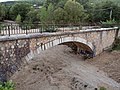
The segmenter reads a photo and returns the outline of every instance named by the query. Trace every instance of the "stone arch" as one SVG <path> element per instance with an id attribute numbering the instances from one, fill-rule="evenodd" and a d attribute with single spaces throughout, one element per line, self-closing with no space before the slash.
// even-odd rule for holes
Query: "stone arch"
<path id="1" fill-rule="evenodd" d="M 64 43 L 70 42 L 74 42 L 81 43 L 87 46 L 93 51 L 93 44 L 90 42 L 89 42 L 86 40 L 82 38 L 78 37 L 63 37 L 56 39 L 49 42 L 45 44 L 43 44 L 42 48 L 40 48 L 44 50 L 57 45 Z M 45 47 L 45 48 L 44 49 L 44 47 Z"/>
<path id="2" fill-rule="evenodd" d="M 38 54 L 43 51 L 50 48 L 63 43 L 72 42 L 76 42 L 81 43 L 89 47 L 91 50 L 92 51 L 94 52 L 94 48 L 92 43 L 87 41 L 87 40 L 84 39 L 79 37 L 67 36 L 69 37 L 62 37 L 52 40 L 49 41 L 49 42 L 41 44 L 41 45 L 36 51 L 32 52 L 29 53 L 26 57 L 26 58 L 28 61 L 32 59 L 32 57 L 33 59 L 35 55 Z"/>

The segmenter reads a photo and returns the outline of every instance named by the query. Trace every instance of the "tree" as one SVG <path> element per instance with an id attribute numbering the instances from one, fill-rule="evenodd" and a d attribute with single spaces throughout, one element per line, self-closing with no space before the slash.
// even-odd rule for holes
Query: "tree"
<path id="1" fill-rule="evenodd" d="M 64 6 L 67 1 L 68 0 L 62 0 L 57 4 L 56 8 L 60 8 L 58 7 L 64 8 Z"/>
<path id="2" fill-rule="evenodd" d="M 54 5 L 55 6 L 62 0 L 46 0 L 45 2 L 45 6 L 48 7 L 50 3 Z"/>
<path id="3" fill-rule="evenodd" d="M 19 13 L 16 18 L 16 21 L 19 25 L 21 22 L 21 17 Z"/>
<path id="4" fill-rule="evenodd" d="M 60 8 L 57 8 L 54 12 L 54 18 L 56 23 L 60 23 L 61 21 L 61 23 L 66 22 L 67 14 L 67 13 L 64 9 L 59 7 Z"/>
<path id="5" fill-rule="evenodd" d="M 81 18 L 84 13 L 84 9 L 82 5 L 74 0 L 68 0 L 65 5 L 64 8 L 67 13 L 68 17 L 68 21 L 71 22 L 75 23 L 79 22 L 82 18 Z"/>
<path id="6" fill-rule="evenodd" d="M 12 20 L 16 20 L 14 19 L 16 18 L 19 13 L 21 17 L 21 21 L 24 21 L 26 17 L 28 12 L 32 9 L 31 5 L 27 3 L 18 3 L 14 5 L 13 5 L 10 10 L 10 16 Z"/>
<path id="7" fill-rule="evenodd" d="M 110 15 L 111 9 L 113 11 L 112 14 L 112 19 L 114 19 L 118 21 L 120 21 L 119 14 L 120 16 L 120 7 L 117 3 L 116 5 L 116 2 L 110 1 L 102 1 L 104 2 L 96 3 L 93 5 L 94 4 L 91 5 L 92 9 L 92 10 L 89 11 L 89 15 L 91 15 L 91 20 L 92 18 L 93 22 L 97 22 L 110 20 Z"/>
<path id="8" fill-rule="evenodd" d="M 43 6 L 40 10 L 40 20 L 42 23 L 46 23 L 48 19 L 48 13 L 46 8 L 44 7 Z"/>
<path id="9" fill-rule="evenodd" d="M 75 0 L 84 6 L 84 8 L 87 8 L 87 3 L 91 0 Z"/>
<path id="10" fill-rule="evenodd" d="M 48 7 L 49 8 L 43 7 L 40 9 L 40 21 L 43 23 L 52 23 L 54 18 L 53 16 L 54 8 L 52 4 L 50 3 Z"/>
<path id="11" fill-rule="evenodd" d="M 43 5 L 43 2 L 44 4 L 45 0 L 19 0 L 17 1 L 27 2 L 32 4 Z"/>
<path id="12" fill-rule="evenodd" d="M 6 13 L 6 7 L 4 5 L 0 4 L 0 21 L 4 20 Z"/>
<path id="13" fill-rule="evenodd" d="M 47 10 L 48 16 L 48 22 L 52 23 L 54 18 L 54 13 L 53 15 L 54 9 L 54 7 L 52 3 L 50 3 Z"/>
<path id="14" fill-rule="evenodd" d="M 26 21 L 31 21 L 32 23 L 37 22 L 41 21 L 40 20 L 38 16 L 38 12 L 40 11 L 37 10 L 32 10 L 27 14 Z"/>

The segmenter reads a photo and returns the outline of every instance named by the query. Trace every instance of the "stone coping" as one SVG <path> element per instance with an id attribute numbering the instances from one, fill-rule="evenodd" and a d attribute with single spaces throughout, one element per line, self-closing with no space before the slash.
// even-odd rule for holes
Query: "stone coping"
<path id="1" fill-rule="evenodd" d="M 24 39 L 37 38 L 44 37 L 48 37 L 53 36 L 51 37 L 55 36 L 59 36 L 70 35 L 83 33 L 96 32 L 109 31 L 113 30 L 117 30 L 118 28 L 119 27 L 116 27 L 112 28 L 105 28 L 93 29 L 89 29 L 77 31 L 61 32 L 49 33 L 38 33 L 26 34 L 28 35 L 24 34 L 15 35 L 7 36 L 9 35 L 5 36 L 0 36 L 0 42 L 7 41 L 17 40 L 20 39 Z"/>

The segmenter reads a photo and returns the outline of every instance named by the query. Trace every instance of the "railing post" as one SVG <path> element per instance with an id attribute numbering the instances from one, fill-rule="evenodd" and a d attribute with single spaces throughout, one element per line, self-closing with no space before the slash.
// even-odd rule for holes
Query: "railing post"
<path id="1" fill-rule="evenodd" d="M 42 26 L 43 25 L 39 24 L 39 33 L 41 33 Z"/>
<path id="2" fill-rule="evenodd" d="M 0 25 L 0 37 L 2 33 L 2 28 L 1 30 L 2 25 L 1 27 Z"/>
<path id="3" fill-rule="evenodd" d="M 42 24 L 40 24 L 40 33 L 42 33 Z"/>
<path id="4" fill-rule="evenodd" d="M 41 33 L 43 33 L 43 30 L 44 28 L 43 24 L 41 24 Z"/>
<path id="5" fill-rule="evenodd" d="M 8 25 L 8 34 L 10 37 L 10 26 L 13 24 L 9 24 L 11 25 Z"/>
<path id="6" fill-rule="evenodd" d="M 28 34 L 27 27 L 27 25 L 25 26 L 26 28 L 25 27 L 26 30 L 26 36 Z"/>
<path id="7" fill-rule="evenodd" d="M 64 31 L 64 24 L 63 26 L 61 25 L 63 28 L 63 33 Z"/>

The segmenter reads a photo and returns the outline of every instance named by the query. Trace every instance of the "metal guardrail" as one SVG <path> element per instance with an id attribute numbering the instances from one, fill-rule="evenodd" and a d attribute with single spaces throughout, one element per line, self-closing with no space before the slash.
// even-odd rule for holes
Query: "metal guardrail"
<path id="1" fill-rule="evenodd" d="M 88 27 L 83 27 L 82 29 L 82 25 L 74 24 L 75 25 L 67 24 L 20 24 L 22 25 L 16 24 L 3 24 L 5 25 L 1 25 L 0 28 L 0 36 L 6 36 L 6 35 L 10 36 L 10 35 L 25 34 L 37 33 L 52 32 L 63 32 L 68 31 L 79 30 L 87 28 L 90 28 Z M 94 26 L 93 26 L 94 28 L 96 27 Z M 91 25 L 90 27 L 92 27 Z"/>

